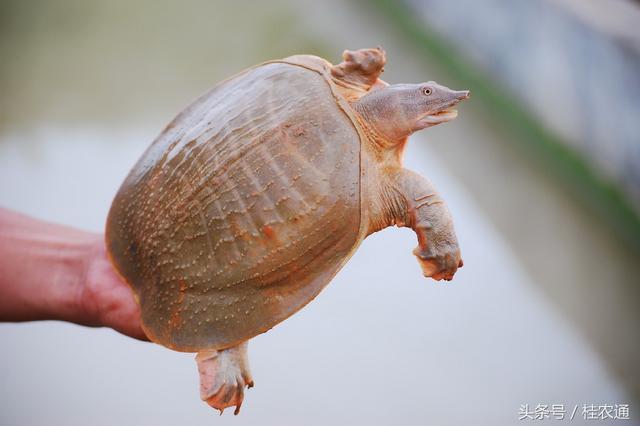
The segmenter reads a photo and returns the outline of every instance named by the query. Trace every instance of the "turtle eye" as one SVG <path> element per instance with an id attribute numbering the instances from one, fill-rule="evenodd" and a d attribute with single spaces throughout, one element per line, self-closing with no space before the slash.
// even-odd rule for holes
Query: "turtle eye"
<path id="1" fill-rule="evenodd" d="M 427 96 L 431 95 L 432 93 L 432 89 L 429 87 L 423 87 L 422 89 L 422 93 Z"/>

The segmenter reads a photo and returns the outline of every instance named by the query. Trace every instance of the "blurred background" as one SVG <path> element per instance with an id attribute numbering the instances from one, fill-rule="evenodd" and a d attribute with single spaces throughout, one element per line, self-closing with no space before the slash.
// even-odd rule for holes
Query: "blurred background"
<path id="1" fill-rule="evenodd" d="M 240 417 L 221 416 L 200 401 L 194 356 L 131 340 L 113 331 L 53 322 L 0 325 L 0 425 L 219 424 L 363 424 L 518 425 L 522 405 L 563 404 L 568 416 L 577 407 L 573 424 L 584 424 L 583 405 L 630 404 L 630 424 L 640 424 L 640 219 L 640 2 L 628 0 L 468 0 L 284 1 L 260 2 L 77 0 L 35 1 L 1 0 L 0 17 L 0 204 L 41 218 L 101 232 L 111 200 L 130 168 L 155 136 L 182 107 L 217 82 L 253 64 L 298 53 L 316 54 L 337 63 L 343 50 L 384 45 L 388 60 L 384 78 L 392 83 L 434 80 L 457 89 L 471 89 L 472 99 L 460 107 L 458 120 L 413 136 L 406 154 L 406 165 L 431 179 L 450 203 L 466 265 L 449 285 L 424 280 L 411 253 L 416 237 L 407 229 L 388 229 L 369 238 L 317 300 L 288 320 L 250 342 L 249 351 L 256 387 L 247 392 Z"/>

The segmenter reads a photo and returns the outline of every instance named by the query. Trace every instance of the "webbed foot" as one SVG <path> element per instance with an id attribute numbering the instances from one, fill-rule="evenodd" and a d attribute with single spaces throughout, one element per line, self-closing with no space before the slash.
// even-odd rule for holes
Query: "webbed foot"
<path id="1" fill-rule="evenodd" d="M 379 79 L 379 77 L 383 71 L 386 60 L 386 55 L 384 50 L 380 47 L 371 49 L 361 49 L 353 51 L 347 50 L 343 51 L 343 61 L 331 68 L 331 73 L 333 77 L 341 82 L 354 87 L 366 93 L 373 88 L 385 87 L 387 83 Z"/>
<path id="2" fill-rule="evenodd" d="M 412 253 L 416 256 L 425 277 L 430 277 L 438 282 L 443 279 L 449 281 L 452 279 L 458 268 L 463 267 L 463 262 L 461 258 L 460 251 L 457 245 L 446 245 L 439 248 L 430 247 L 426 252 L 417 247 Z"/>
<path id="3" fill-rule="evenodd" d="M 200 398 L 214 408 L 220 410 L 221 415 L 226 407 L 235 406 L 234 415 L 238 414 L 243 401 L 245 387 L 253 387 L 254 383 L 249 368 L 247 353 L 247 342 L 240 343 L 240 345 L 222 350 L 215 350 L 199 352 L 196 357 L 200 379 Z"/>

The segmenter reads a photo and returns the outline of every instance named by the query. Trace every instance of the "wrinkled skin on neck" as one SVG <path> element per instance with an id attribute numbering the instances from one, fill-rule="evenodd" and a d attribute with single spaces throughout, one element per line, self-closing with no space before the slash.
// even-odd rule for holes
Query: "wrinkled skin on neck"
<path id="1" fill-rule="evenodd" d="M 371 127 L 385 141 L 387 146 L 401 143 L 411 134 L 422 129 L 452 120 L 457 116 L 457 112 L 452 108 L 460 101 L 469 98 L 469 90 L 455 91 L 431 81 L 426 83 L 416 84 L 402 84 L 392 85 L 372 91 L 353 103 L 352 105 L 362 118 L 367 126 Z"/>

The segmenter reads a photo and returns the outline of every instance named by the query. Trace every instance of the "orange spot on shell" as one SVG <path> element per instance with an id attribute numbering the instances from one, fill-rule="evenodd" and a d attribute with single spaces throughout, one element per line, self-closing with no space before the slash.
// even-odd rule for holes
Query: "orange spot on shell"
<path id="1" fill-rule="evenodd" d="M 276 236 L 275 230 L 270 226 L 269 225 L 265 225 L 262 227 L 262 231 L 265 236 L 270 239 L 274 239 Z"/>

